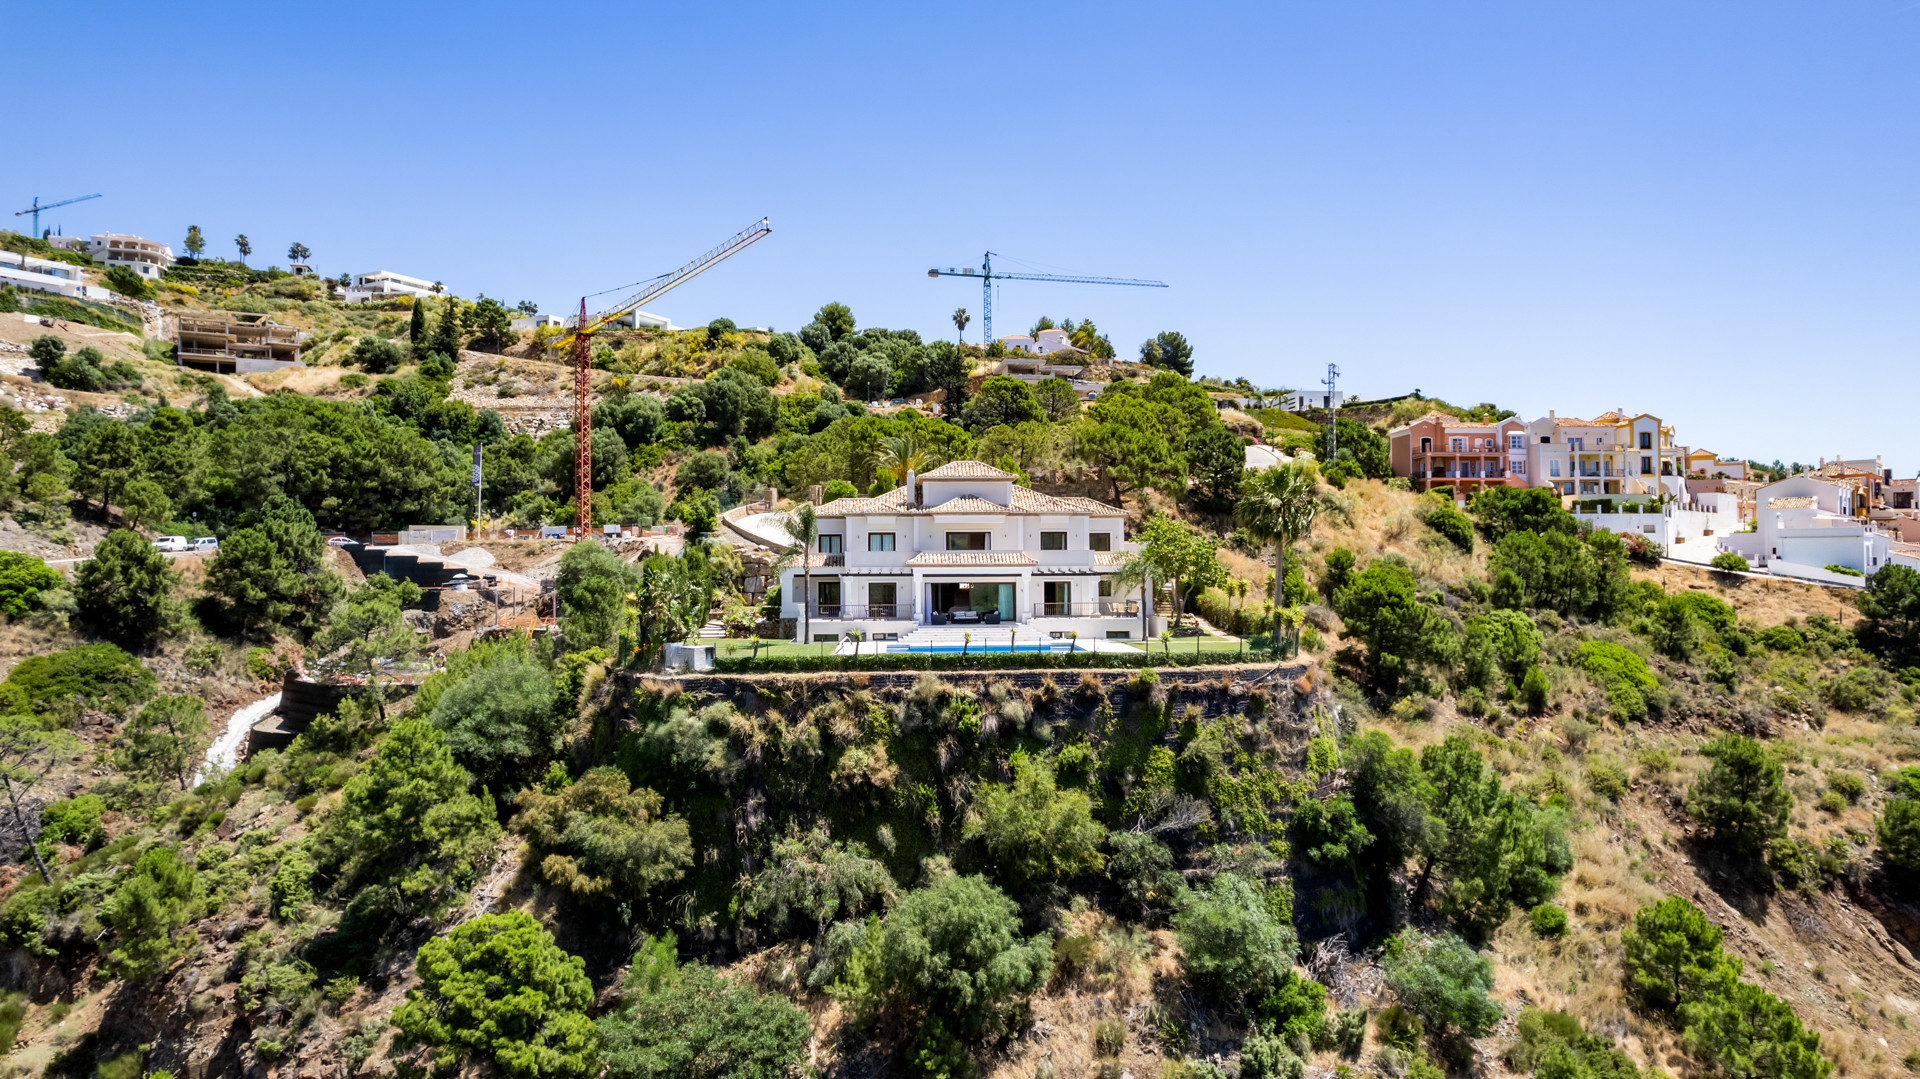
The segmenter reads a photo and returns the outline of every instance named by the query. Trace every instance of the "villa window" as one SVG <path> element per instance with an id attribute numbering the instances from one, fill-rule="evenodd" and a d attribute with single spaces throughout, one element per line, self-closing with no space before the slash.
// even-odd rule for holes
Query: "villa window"
<path id="1" fill-rule="evenodd" d="M 1556 478 L 1561 476 L 1561 462 L 1557 460 L 1553 460 L 1549 462 L 1549 475 Z"/>
<path id="2" fill-rule="evenodd" d="M 1640 466 L 1640 471 L 1642 475 L 1650 475 L 1653 473 L 1652 458 L 1648 456 L 1642 456 Z"/>
<path id="3" fill-rule="evenodd" d="M 1110 532 L 1089 533 L 1089 549 L 1093 551 L 1111 551 L 1111 545 L 1112 537 Z"/>
<path id="4" fill-rule="evenodd" d="M 1639 448 L 1643 450 L 1649 450 L 1653 448 L 1652 441 L 1652 432 L 1639 432 Z"/>
<path id="5" fill-rule="evenodd" d="M 1423 454 L 1430 453 L 1432 448 L 1432 437 L 1422 437 L 1420 451 Z"/>
<path id="6" fill-rule="evenodd" d="M 946 551 L 988 551 L 988 532 L 947 532 L 946 537 Z"/>
<path id="7" fill-rule="evenodd" d="M 1063 531 L 1042 531 L 1041 536 L 1041 551 L 1065 551 L 1067 547 L 1067 533 Z"/>
<path id="8" fill-rule="evenodd" d="M 1524 436 L 1517 433 L 1509 434 L 1508 445 L 1509 450 L 1521 450 L 1524 446 Z"/>
<path id="9" fill-rule="evenodd" d="M 819 553 L 828 554 L 843 554 L 843 536 L 839 534 L 821 534 L 818 538 L 818 545 Z"/>
<path id="10" fill-rule="evenodd" d="M 1101 577 L 1098 582 L 1098 596 L 1105 598 L 1110 598 L 1113 594 L 1113 582 L 1111 578 L 1107 577 Z"/>
<path id="11" fill-rule="evenodd" d="M 1465 448 L 1465 438 L 1455 437 L 1451 439 L 1451 449 L 1456 452 L 1462 452 Z"/>
<path id="12" fill-rule="evenodd" d="M 890 552 L 895 550 L 895 534 L 891 532 L 874 532 L 869 534 L 869 552 Z"/>

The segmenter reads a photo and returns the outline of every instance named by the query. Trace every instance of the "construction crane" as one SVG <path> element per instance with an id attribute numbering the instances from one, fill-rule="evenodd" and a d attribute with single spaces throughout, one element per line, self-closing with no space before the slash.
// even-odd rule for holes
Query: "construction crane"
<path id="1" fill-rule="evenodd" d="M 579 316 L 573 327 L 549 345 L 554 352 L 571 347 L 575 371 L 576 493 L 576 526 L 583 537 L 590 526 L 591 505 L 590 390 L 589 386 L 591 337 L 597 332 L 771 233 L 769 218 L 763 218 L 677 270 L 642 283 L 639 291 L 618 305 L 591 317 L 587 316 L 586 297 L 581 298 Z"/>
<path id="2" fill-rule="evenodd" d="M 1015 280 L 1167 288 L 1167 283 L 1158 280 L 1064 275 L 996 272 L 991 269 L 991 251 L 985 253 L 980 268 L 933 268 L 928 270 L 928 276 L 934 278 L 945 276 L 981 278 L 983 282 L 983 302 L 982 306 L 983 344 L 989 345 L 993 342 L 992 321 L 992 285 L 995 280 Z"/>
<path id="3" fill-rule="evenodd" d="M 36 239 L 43 239 L 40 227 L 39 215 L 42 210 L 46 210 L 102 197 L 98 192 L 49 204 L 42 204 L 37 196 L 34 197 L 33 205 L 14 214 L 16 216 L 31 214 L 33 218 L 33 227 L 32 236 Z"/>

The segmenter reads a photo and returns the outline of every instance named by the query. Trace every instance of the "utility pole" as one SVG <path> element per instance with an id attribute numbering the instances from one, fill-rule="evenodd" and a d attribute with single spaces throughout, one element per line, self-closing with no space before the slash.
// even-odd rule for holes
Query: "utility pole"
<path id="1" fill-rule="evenodd" d="M 1326 427 L 1326 466 L 1331 467 L 1337 452 L 1337 434 L 1335 415 L 1338 406 L 1336 384 L 1340 372 L 1337 364 L 1329 363 L 1323 385 L 1327 388 L 1326 409 L 1327 414 Z"/>

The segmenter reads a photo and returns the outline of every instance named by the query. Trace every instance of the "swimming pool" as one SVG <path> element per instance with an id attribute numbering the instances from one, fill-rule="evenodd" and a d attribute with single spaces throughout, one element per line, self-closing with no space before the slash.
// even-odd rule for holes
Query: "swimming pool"
<path id="1" fill-rule="evenodd" d="M 996 646 L 976 644 L 968 646 L 956 645 L 908 645 L 894 644 L 887 647 L 888 654 L 959 654 L 964 652 L 969 655 L 978 654 L 1006 653 L 1010 650 L 1006 645 Z M 1015 646 L 1011 651 L 1027 653 L 1069 652 L 1069 645 L 1065 642 L 1058 644 L 1023 644 Z M 1083 646 L 1080 651 L 1089 651 Z"/>

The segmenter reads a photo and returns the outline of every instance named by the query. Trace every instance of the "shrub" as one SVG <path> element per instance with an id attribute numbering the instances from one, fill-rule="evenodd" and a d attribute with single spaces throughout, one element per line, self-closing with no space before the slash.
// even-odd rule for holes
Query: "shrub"
<path id="1" fill-rule="evenodd" d="M 1017 908 L 1004 894 L 981 877 L 948 874 L 907 895 L 885 921 L 880 938 L 855 968 L 872 971 L 871 999 L 888 1008 L 924 1008 L 930 1024 L 964 1038 L 999 1032 L 1052 973 L 1052 948 L 1044 938 L 1020 939 Z"/>
<path id="2" fill-rule="evenodd" d="M 1535 933 L 1543 937 L 1557 937 L 1563 935 L 1568 927 L 1568 915 L 1564 909 L 1551 903 L 1543 903 L 1534 907 L 1529 915 L 1529 921 Z"/>
<path id="3" fill-rule="evenodd" d="M 193 867 L 184 862 L 173 847 L 157 846 L 145 852 L 99 912 L 100 921 L 112 929 L 115 937 L 106 957 L 115 974 L 130 980 L 147 981 L 157 977 L 185 952 L 192 936 L 186 929 L 198 912 L 198 881 Z"/>
<path id="4" fill-rule="evenodd" d="M 1587 782 L 1594 793 L 1617 802 L 1628 790 L 1628 777 L 1625 769 L 1615 762 L 1604 759 L 1596 759 L 1588 762 L 1586 770 Z"/>
<path id="5" fill-rule="evenodd" d="M 1688 809 L 1708 830 L 1715 842 L 1741 854 L 1754 855 L 1761 851 L 1769 840 L 1784 834 L 1794 798 L 1784 785 L 1784 769 L 1778 760 L 1754 739 L 1738 734 L 1726 734 L 1702 750 L 1714 763 L 1689 792 Z"/>
<path id="6" fill-rule="evenodd" d="M 1110 1018 L 1102 1018 L 1096 1022 L 1094 1033 L 1094 1047 L 1097 1055 L 1103 1057 L 1116 1057 L 1124 1047 L 1126 1038 L 1126 1028 L 1123 1022 Z"/>
<path id="7" fill-rule="evenodd" d="M 355 344 L 349 354 L 350 361 L 369 373 L 384 374 L 397 370 L 404 361 L 405 355 L 399 346 L 389 339 L 375 336 L 363 336 Z"/>
<path id="8" fill-rule="evenodd" d="M 1737 572 L 1742 573 L 1749 572 L 1751 568 L 1748 562 L 1743 556 L 1730 552 L 1723 552 L 1715 555 L 1708 564 L 1712 569 L 1729 572 Z"/>
<path id="9" fill-rule="evenodd" d="M 1219 1000 L 1260 999 L 1283 983 L 1291 969 L 1299 942 L 1291 923 L 1291 908 L 1284 892 L 1269 891 L 1234 873 L 1218 874 L 1205 890 L 1190 893 L 1174 920 L 1188 976 Z"/>
<path id="10" fill-rule="evenodd" d="M 1014 775 L 1010 785 L 988 785 L 976 791 L 975 814 L 966 827 L 966 837 L 980 840 L 1011 883 L 1019 886 L 1066 878 L 1082 872 L 1098 872 L 1106 862 L 1098 847 L 1106 831 L 1091 819 L 1091 800 L 1084 790 L 1058 790 L 1052 767 L 1018 752 L 1012 760 Z"/>
<path id="11" fill-rule="evenodd" d="M 1302 1060 L 1281 1037 L 1274 1035 L 1254 1034 L 1243 1041 L 1240 1058 L 1240 1075 L 1245 1079 L 1302 1079 L 1304 1068 Z"/>
<path id="12" fill-rule="evenodd" d="M 101 843 L 105 835 L 102 817 L 105 810 L 105 801 L 99 795 L 85 794 L 68 799 L 49 803 L 43 808 L 38 842 L 44 856 L 51 856 L 55 843 L 69 843 L 90 851 Z M 0 1038 L 0 1045 L 7 1044 Z"/>
<path id="13" fill-rule="evenodd" d="M 1624 647 L 1610 641 L 1584 641 L 1577 654 L 1581 666 L 1604 687 L 1612 713 L 1620 720 L 1643 720 L 1649 713 L 1648 692 L 1657 688 L 1658 683 L 1642 658 Z"/>
<path id="14" fill-rule="evenodd" d="M 42 559 L 12 551 L 0 551 L 0 612 L 13 617 L 18 617 L 40 606 L 42 593 L 60 586 L 64 579 L 59 572 L 46 566 Z"/>
<path id="15" fill-rule="evenodd" d="M 798 1072 L 810 1034 L 806 1013 L 778 996 L 763 994 L 746 984 L 723 976 L 703 964 L 676 967 L 669 946 L 636 956 L 623 990 L 624 1007 L 600 1019 L 598 1028 L 608 1066 L 607 1079 L 658 1079 L 669 1075 L 689 1079 L 775 1079 Z"/>
<path id="16" fill-rule="evenodd" d="M 1858 776 L 1849 772 L 1834 771 L 1827 774 L 1829 790 L 1840 795 L 1850 804 L 1858 802 L 1865 793 L 1867 784 Z"/>
<path id="17" fill-rule="evenodd" d="M 452 1070 L 473 1060 L 488 1063 L 497 1074 L 525 1079 L 550 1076 L 586 1078 L 599 1072 L 598 1037 L 586 1011 L 594 1002 L 594 992 L 581 959 L 564 952 L 532 916 L 518 909 L 480 916 L 421 946 L 415 962 L 421 986 L 408 992 L 406 1002 L 393 1012 L 392 1021 L 405 1039 L 428 1048 L 437 1068 Z"/>
<path id="18" fill-rule="evenodd" d="M 1383 966 L 1386 984 L 1435 1031 L 1445 1034 L 1456 1030 L 1470 1037 L 1481 1037 L 1501 1018 L 1502 1008 L 1487 994 L 1493 985 L 1492 962 L 1458 938 L 1448 935 L 1432 936 L 1410 928 L 1390 940 Z"/>
<path id="19" fill-rule="evenodd" d="M 677 815 L 661 816 L 662 798 L 649 789 L 631 789 L 626 776 L 613 767 L 596 768 L 551 796 L 534 789 L 521 792 L 516 802 L 517 812 L 510 824 L 512 830 L 528 837 L 536 853 L 543 855 L 539 870 L 548 884 L 568 890 L 576 899 L 639 901 L 655 887 L 678 880 L 693 861 L 687 823 Z"/>
<path id="20" fill-rule="evenodd" d="M 884 865 L 870 857 L 866 846 L 858 842 L 833 842 L 819 825 L 804 834 L 791 827 L 788 836 L 776 842 L 764 869 L 752 878 L 742 909 L 751 916 L 766 916 L 774 930 L 781 930 L 796 918 L 807 920 L 817 931 L 842 918 L 858 917 L 873 907 L 892 904 L 897 898 L 895 883 Z"/>
<path id="21" fill-rule="evenodd" d="M 1471 520 L 1451 504 L 1447 503 L 1424 510 L 1420 518 L 1423 523 L 1463 552 L 1471 552 L 1474 544 L 1474 530 Z"/>
<path id="22" fill-rule="evenodd" d="M 81 645 L 48 655 L 31 656 L 17 664 L 0 688 L 0 711 L 27 712 L 62 723 L 78 717 L 80 711 L 89 707 L 118 713 L 153 696 L 157 679 L 134 657 L 113 644 Z"/>
<path id="23" fill-rule="evenodd" d="M 1863 571 L 1835 563 L 1825 564 L 1823 568 L 1830 572 L 1842 575 L 1854 577 L 1864 577 Z"/>

